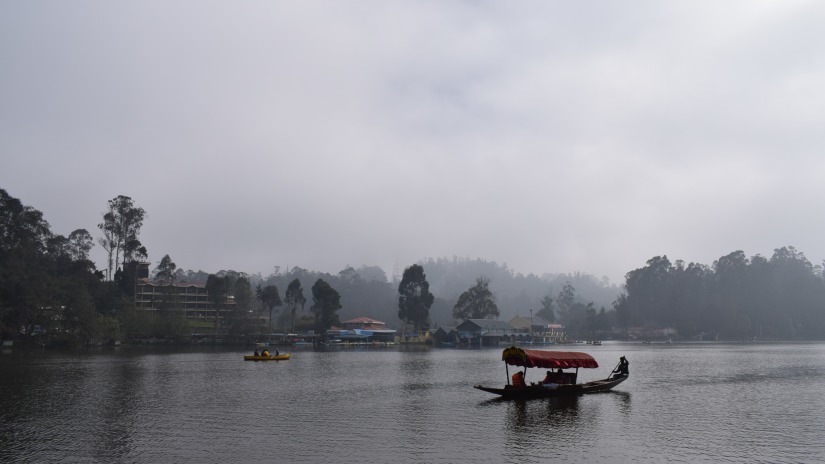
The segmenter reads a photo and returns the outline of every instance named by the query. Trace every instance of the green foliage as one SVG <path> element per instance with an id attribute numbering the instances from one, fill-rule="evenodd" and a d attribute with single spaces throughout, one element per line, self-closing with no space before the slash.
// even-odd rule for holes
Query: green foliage
<path id="1" fill-rule="evenodd" d="M 257 334 L 262 332 L 263 326 L 259 318 L 254 315 L 250 309 L 253 298 L 250 282 L 245 274 L 228 274 L 224 278 L 225 284 L 231 287 L 235 304 L 228 307 L 233 310 L 225 314 L 228 326 L 228 334 L 240 340 L 247 336 Z"/>
<path id="2" fill-rule="evenodd" d="M 130 340 L 152 338 L 180 341 L 189 336 L 193 330 L 192 321 L 187 320 L 182 310 L 161 310 L 156 312 L 142 311 L 132 308 L 121 313 L 118 322 L 118 330 L 123 333 L 124 337 Z M 210 324 L 208 328 L 214 326 Z"/>
<path id="3" fill-rule="evenodd" d="M 10 196 L 4 189 L 0 189 L 0 253 L 6 256 L 17 255 L 35 256 L 45 253 L 47 240 L 52 236 L 48 222 L 44 220 L 41 212 L 29 206 L 24 206 L 20 200 Z"/>
<path id="4" fill-rule="evenodd" d="M 250 283 L 247 277 L 241 276 L 234 282 L 232 291 L 234 299 L 238 309 L 247 312 L 250 310 L 253 297 Z"/>
<path id="5" fill-rule="evenodd" d="M 564 324 L 569 335 L 576 339 L 580 339 L 586 335 L 591 339 L 596 330 L 597 318 L 597 313 L 592 303 L 577 303 L 572 304 L 570 309 L 566 314 L 565 322 Z"/>
<path id="6" fill-rule="evenodd" d="M 387 278 L 386 274 L 380 267 L 376 266 L 367 266 L 365 265 L 360 267 L 356 270 L 359 276 L 366 281 L 369 282 L 387 283 Z"/>
<path id="7" fill-rule="evenodd" d="M 303 312 L 306 301 L 304 296 L 302 287 L 299 279 L 297 278 L 290 282 L 287 288 L 284 300 L 289 307 L 291 312 L 292 328 L 293 333 L 295 330 L 295 321 L 296 311 L 299 306 Z"/>
<path id="8" fill-rule="evenodd" d="M 559 293 L 555 301 L 560 316 L 563 322 L 570 317 L 570 312 L 572 309 L 575 302 L 575 289 L 570 282 L 566 282 Z"/>
<path id="9" fill-rule="evenodd" d="M 93 239 L 89 232 L 85 229 L 77 229 L 70 233 L 67 243 L 68 253 L 72 260 L 77 261 L 88 260 L 88 254 L 93 246 Z"/>
<path id="10" fill-rule="evenodd" d="M 494 319 L 498 317 L 500 313 L 498 308 L 495 302 L 493 293 L 489 289 L 489 281 L 482 277 L 478 277 L 474 286 L 462 293 L 453 309 L 453 318 L 457 320 L 470 319 L 482 319 L 487 318 Z"/>
<path id="11" fill-rule="evenodd" d="M 205 287 L 206 288 L 209 300 L 214 305 L 225 305 L 228 290 L 227 281 L 224 277 L 220 277 L 214 274 L 209 274 Z"/>
<path id="12" fill-rule="evenodd" d="M 87 258 L 91 243 L 89 233 L 82 229 L 77 229 L 67 238 L 52 233 L 40 212 L 12 197 L 4 190 L 0 189 L 0 330 L 20 336 L 22 342 L 49 345 L 79 345 L 98 336 L 108 319 L 99 317 L 98 310 L 108 291 L 97 274 L 93 264 Z M 117 310 L 115 306 L 106 310 Z"/>
<path id="13" fill-rule="evenodd" d="M 104 341 L 111 341 L 122 340 L 123 336 L 118 320 L 108 315 L 97 313 L 96 316 L 96 329 L 93 338 Z"/>
<path id="14" fill-rule="evenodd" d="M 304 315 L 299 318 L 295 321 L 295 325 L 292 332 L 298 331 L 299 332 L 306 332 L 315 328 L 315 321 L 314 317 Z"/>
<path id="15" fill-rule="evenodd" d="M 736 251 L 714 261 L 712 269 L 700 264 L 691 263 L 686 266 L 681 260 L 672 265 L 666 256 L 650 258 L 645 267 L 628 272 L 624 293 L 615 301 L 618 323 L 624 327 L 635 326 L 675 327 L 681 336 L 688 337 L 711 333 L 726 339 L 738 339 L 751 337 L 781 339 L 797 338 L 818 339 L 825 337 L 825 281 L 817 268 L 791 246 L 775 249 L 770 261 L 758 255 L 748 259 L 742 251 Z"/>
<path id="16" fill-rule="evenodd" d="M 315 329 L 319 334 L 324 332 L 331 327 L 340 323 L 338 317 L 337 310 L 341 308 L 339 293 L 326 282 L 322 279 L 318 279 L 311 289 L 313 297 L 313 304 L 311 308 L 315 316 Z"/>
<path id="17" fill-rule="evenodd" d="M 398 314 L 398 318 L 406 322 L 411 322 L 415 325 L 416 329 L 426 326 L 429 319 L 429 310 L 434 301 L 434 296 L 429 290 L 429 283 L 427 282 L 423 267 L 419 265 L 413 265 L 405 269 L 403 276 L 398 288 L 399 297 L 398 304 L 399 309 Z"/>
<path id="18" fill-rule="evenodd" d="M 556 319 L 555 316 L 554 301 L 552 297 L 548 294 L 543 297 L 540 302 L 542 308 L 537 312 L 537 316 L 538 316 L 549 322 L 554 323 Z"/>
<path id="19" fill-rule="evenodd" d="M 111 280 L 113 271 L 119 264 L 122 255 L 123 263 L 129 262 L 135 259 L 145 258 L 147 254 L 146 250 L 141 244 L 138 238 L 146 214 L 144 209 L 135 206 L 133 200 L 127 196 L 120 195 L 107 203 L 107 210 L 103 216 L 103 222 L 98 224 L 98 228 L 102 231 L 104 235 L 99 242 L 107 252 L 108 258 L 108 264 L 107 279 Z"/>
<path id="20" fill-rule="evenodd" d="M 264 330 L 263 323 L 259 318 L 251 317 L 247 314 L 236 312 L 228 321 L 228 334 L 239 341 L 247 339 L 250 336 L 262 333 Z"/>
<path id="21" fill-rule="evenodd" d="M 272 312 L 275 307 L 283 305 L 282 303 L 277 285 L 268 285 L 262 288 L 259 285 L 256 292 L 258 298 L 261 302 L 269 311 L 269 327 L 272 328 Z"/>
<path id="22" fill-rule="evenodd" d="M 226 304 L 228 288 L 227 279 L 226 277 L 219 277 L 214 274 L 210 274 L 207 279 L 206 285 L 205 286 L 209 300 L 212 304 L 215 310 L 214 321 L 216 333 L 219 327 L 220 315 Z"/>
<path id="23" fill-rule="evenodd" d="M 429 320 L 437 324 L 453 324 L 452 311 L 459 296 L 473 284 L 476 276 L 485 275 L 495 282 L 496 303 L 501 312 L 500 317 L 505 320 L 519 314 L 526 315 L 530 309 L 539 310 L 543 296 L 549 294 L 556 295 L 566 281 L 574 285 L 581 299 L 594 303 L 596 307 L 609 306 L 619 292 L 619 287 L 583 273 L 553 275 L 547 274 L 541 276 L 516 274 L 505 265 L 487 261 L 456 258 L 454 259 L 431 259 L 417 264 L 425 268 L 430 292 L 436 296 L 429 310 Z M 254 283 L 277 285 L 281 289 L 287 288 L 293 280 L 298 279 L 302 282 L 314 282 L 321 277 L 341 294 L 342 307 L 339 313 L 341 320 L 364 316 L 384 321 L 394 327 L 404 322 L 398 319 L 399 284 L 402 277 L 400 273 L 392 282 L 386 282 L 380 269 L 373 266 L 362 266 L 354 268 L 349 267 L 338 273 L 332 275 L 295 267 L 285 272 L 278 272 L 258 280 L 253 279 Z M 191 277 L 186 280 L 195 282 L 197 275 L 189 271 Z"/>
<path id="24" fill-rule="evenodd" d="M 158 266 L 155 270 L 155 277 L 161 285 L 167 286 L 172 285 L 175 281 L 175 274 L 177 267 L 168 254 L 166 254 L 161 260 Z"/>
<path id="25" fill-rule="evenodd" d="M 825 339 L 825 278 L 822 265 L 815 266 L 791 246 L 776 249 L 770 259 L 757 255 L 749 258 L 740 250 L 721 257 L 710 266 L 668 260 L 667 256 L 652 257 L 645 266 L 627 273 L 622 294 L 615 286 L 586 274 L 518 275 L 504 264 L 475 259 L 431 259 L 412 267 L 421 268 L 421 280 L 405 275 L 397 288 L 377 266 L 348 267 L 335 276 L 293 267 L 288 273 L 277 272 L 263 283 L 287 289 L 284 301 L 290 306 L 292 330 L 310 327 L 311 322 L 324 330 L 338 321 L 339 311 L 348 317 L 365 316 L 392 321 L 397 303 L 399 318 L 422 325 L 429 319 L 445 323 L 451 317 L 499 317 L 499 306 L 511 315 L 532 310 L 547 320 L 559 319 L 582 336 L 604 332 L 614 325 L 624 329 L 639 326 L 676 328 L 683 337 L 708 333 L 728 338 Z M 78 344 L 86 340 L 122 337 L 185 337 L 193 327 L 173 305 L 164 303 L 156 315 L 134 310 L 135 267 L 119 265 L 147 257 L 138 237 L 146 212 L 122 195 L 110 201 L 100 227 L 104 237 L 100 240 L 110 257 L 105 281 L 87 257 L 94 243 L 88 231 L 78 228 L 66 237 L 52 232 L 43 214 L 0 189 L 0 330 L 32 343 Z M 225 313 L 228 294 L 234 295 L 237 310 L 226 315 L 230 331 L 238 334 L 256 330 L 257 319 L 249 315 L 252 282 L 265 281 L 232 270 L 214 274 L 178 270 L 167 254 L 156 272 L 163 281 L 206 282 L 210 301 Z M 299 280 L 312 281 L 315 319 L 304 317 L 296 320 L 296 311 L 307 303 Z M 495 278 L 495 301 L 486 280 L 471 278 L 479 274 Z M 207 325 L 217 331 L 217 319 Z M 421 286 L 405 289 L 411 281 Z M 430 300 L 431 290 L 441 296 Z M 603 309 L 612 300 L 612 311 Z"/>
<path id="26" fill-rule="evenodd" d="M 516 315 L 527 315 L 530 309 L 537 310 L 542 307 L 541 300 L 547 294 L 555 295 L 568 282 L 575 287 L 581 298 L 592 302 L 597 306 L 609 306 L 621 289 L 604 278 L 600 279 L 584 273 L 527 275 L 515 272 L 504 263 L 498 263 L 481 259 L 453 258 L 428 259 L 420 263 L 427 271 L 427 278 L 430 283 L 430 289 L 434 294 L 448 302 L 445 306 L 435 302 L 430 311 L 431 320 L 441 323 L 447 323 L 452 320 L 452 309 L 460 294 L 473 285 L 476 277 L 482 275 L 495 284 L 493 290 L 496 296 L 496 304 L 501 310 L 501 318 L 506 320 Z"/>
<path id="27" fill-rule="evenodd" d="M 170 310 L 178 307 L 178 296 L 176 287 L 174 285 L 176 278 L 175 272 L 176 268 L 176 264 L 171 259 L 167 253 L 161 260 L 154 272 L 155 278 L 162 287 L 161 301 L 155 303 L 157 308 L 164 310 Z"/>

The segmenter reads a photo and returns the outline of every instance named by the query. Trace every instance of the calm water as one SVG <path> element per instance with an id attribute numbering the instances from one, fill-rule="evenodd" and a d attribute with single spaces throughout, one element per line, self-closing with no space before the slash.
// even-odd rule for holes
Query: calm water
<path id="1" fill-rule="evenodd" d="M 595 347 L 580 345 L 565 348 L 593 353 L 602 368 L 580 371 L 580 381 L 606 377 L 621 355 L 629 357 L 631 377 L 614 391 L 565 400 L 501 401 L 470 387 L 474 384 L 502 385 L 506 380 L 499 350 L 441 350 L 392 348 L 319 352 L 299 349 L 287 362 L 243 362 L 241 351 L 154 351 L 129 347 L 76 354 L 14 351 L 0 355 L 0 462 L 248 463 L 431 463 L 496 462 L 508 463 L 679 462 L 792 463 L 825 462 L 825 344 L 692 344 L 654 345 L 608 343 Z M 543 373 L 532 369 L 527 380 L 539 380 Z"/>

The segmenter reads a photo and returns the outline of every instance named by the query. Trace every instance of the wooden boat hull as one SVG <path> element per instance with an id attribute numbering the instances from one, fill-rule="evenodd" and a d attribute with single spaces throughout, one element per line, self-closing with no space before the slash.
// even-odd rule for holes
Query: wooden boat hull
<path id="1" fill-rule="evenodd" d="M 281 354 L 279 355 L 263 356 L 245 355 L 244 358 L 245 361 L 270 361 L 275 360 L 273 361 L 289 360 L 291 355 L 289 354 Z"/>
<path id="2" fill-rule="evenodd" d="M 514 387 L 508 384 L 503 388 L 486 387 L 479 385 L 474 386 L 474 388 L 494 394 L 498 395 L 504 399 L 525 399 L 546 398 L 568 396 L 577 396 L 585 394 L 608 391 L 628 378 L 626 375 L 621 377 L 611 378 L 579 384 L 571 385 L 560 385 L 554 388 L 549 388 L 542 385 L 530 385 L 522 387 Z"/>

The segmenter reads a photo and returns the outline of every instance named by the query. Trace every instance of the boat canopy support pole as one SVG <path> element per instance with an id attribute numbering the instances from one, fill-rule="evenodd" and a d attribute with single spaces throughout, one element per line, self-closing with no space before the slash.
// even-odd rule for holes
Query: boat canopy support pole
<path id="1" fill-rule="evenodd" d="M 510 385 L 510 378 L 509 371 L 509 367 L 505 361 L 505 366 L 507 381 L 507 385 Z"/>

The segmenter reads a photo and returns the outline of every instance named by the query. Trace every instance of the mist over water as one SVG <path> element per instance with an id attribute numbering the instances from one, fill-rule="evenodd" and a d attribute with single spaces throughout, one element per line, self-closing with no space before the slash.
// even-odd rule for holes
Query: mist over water
<path id="1" fill-rule="evenodd" d="M 260 363 L 242 361 L 243 351 L 126 348 L 72 354 L 15 350 L 0 357 L 0 462 L 288 462 L 292 463 L 549 462 L 822 462 L 825 458 L 825 402 L 821 386 L 825 372 L 825 344 L 692 344 L 654 345 L 607 343 L 601 346 L 571 345 L 560 349 L 588 351 L 600 362 L 600 369 L 580 371 L 580 382 L 606 377 L 622 354 L 629 358 L 631 377 L 614 391 L 575 398 L 504 402 L 471 387 L 475 384 L 502 385 L 506 379 L 500 349 L 450 350 L 399 347 L 319 352 L 308 350 L 294 351 L 291 361 Z M 536 368 L 528 372 L 528 381 L 538 381 L 544 374 Z"/>

